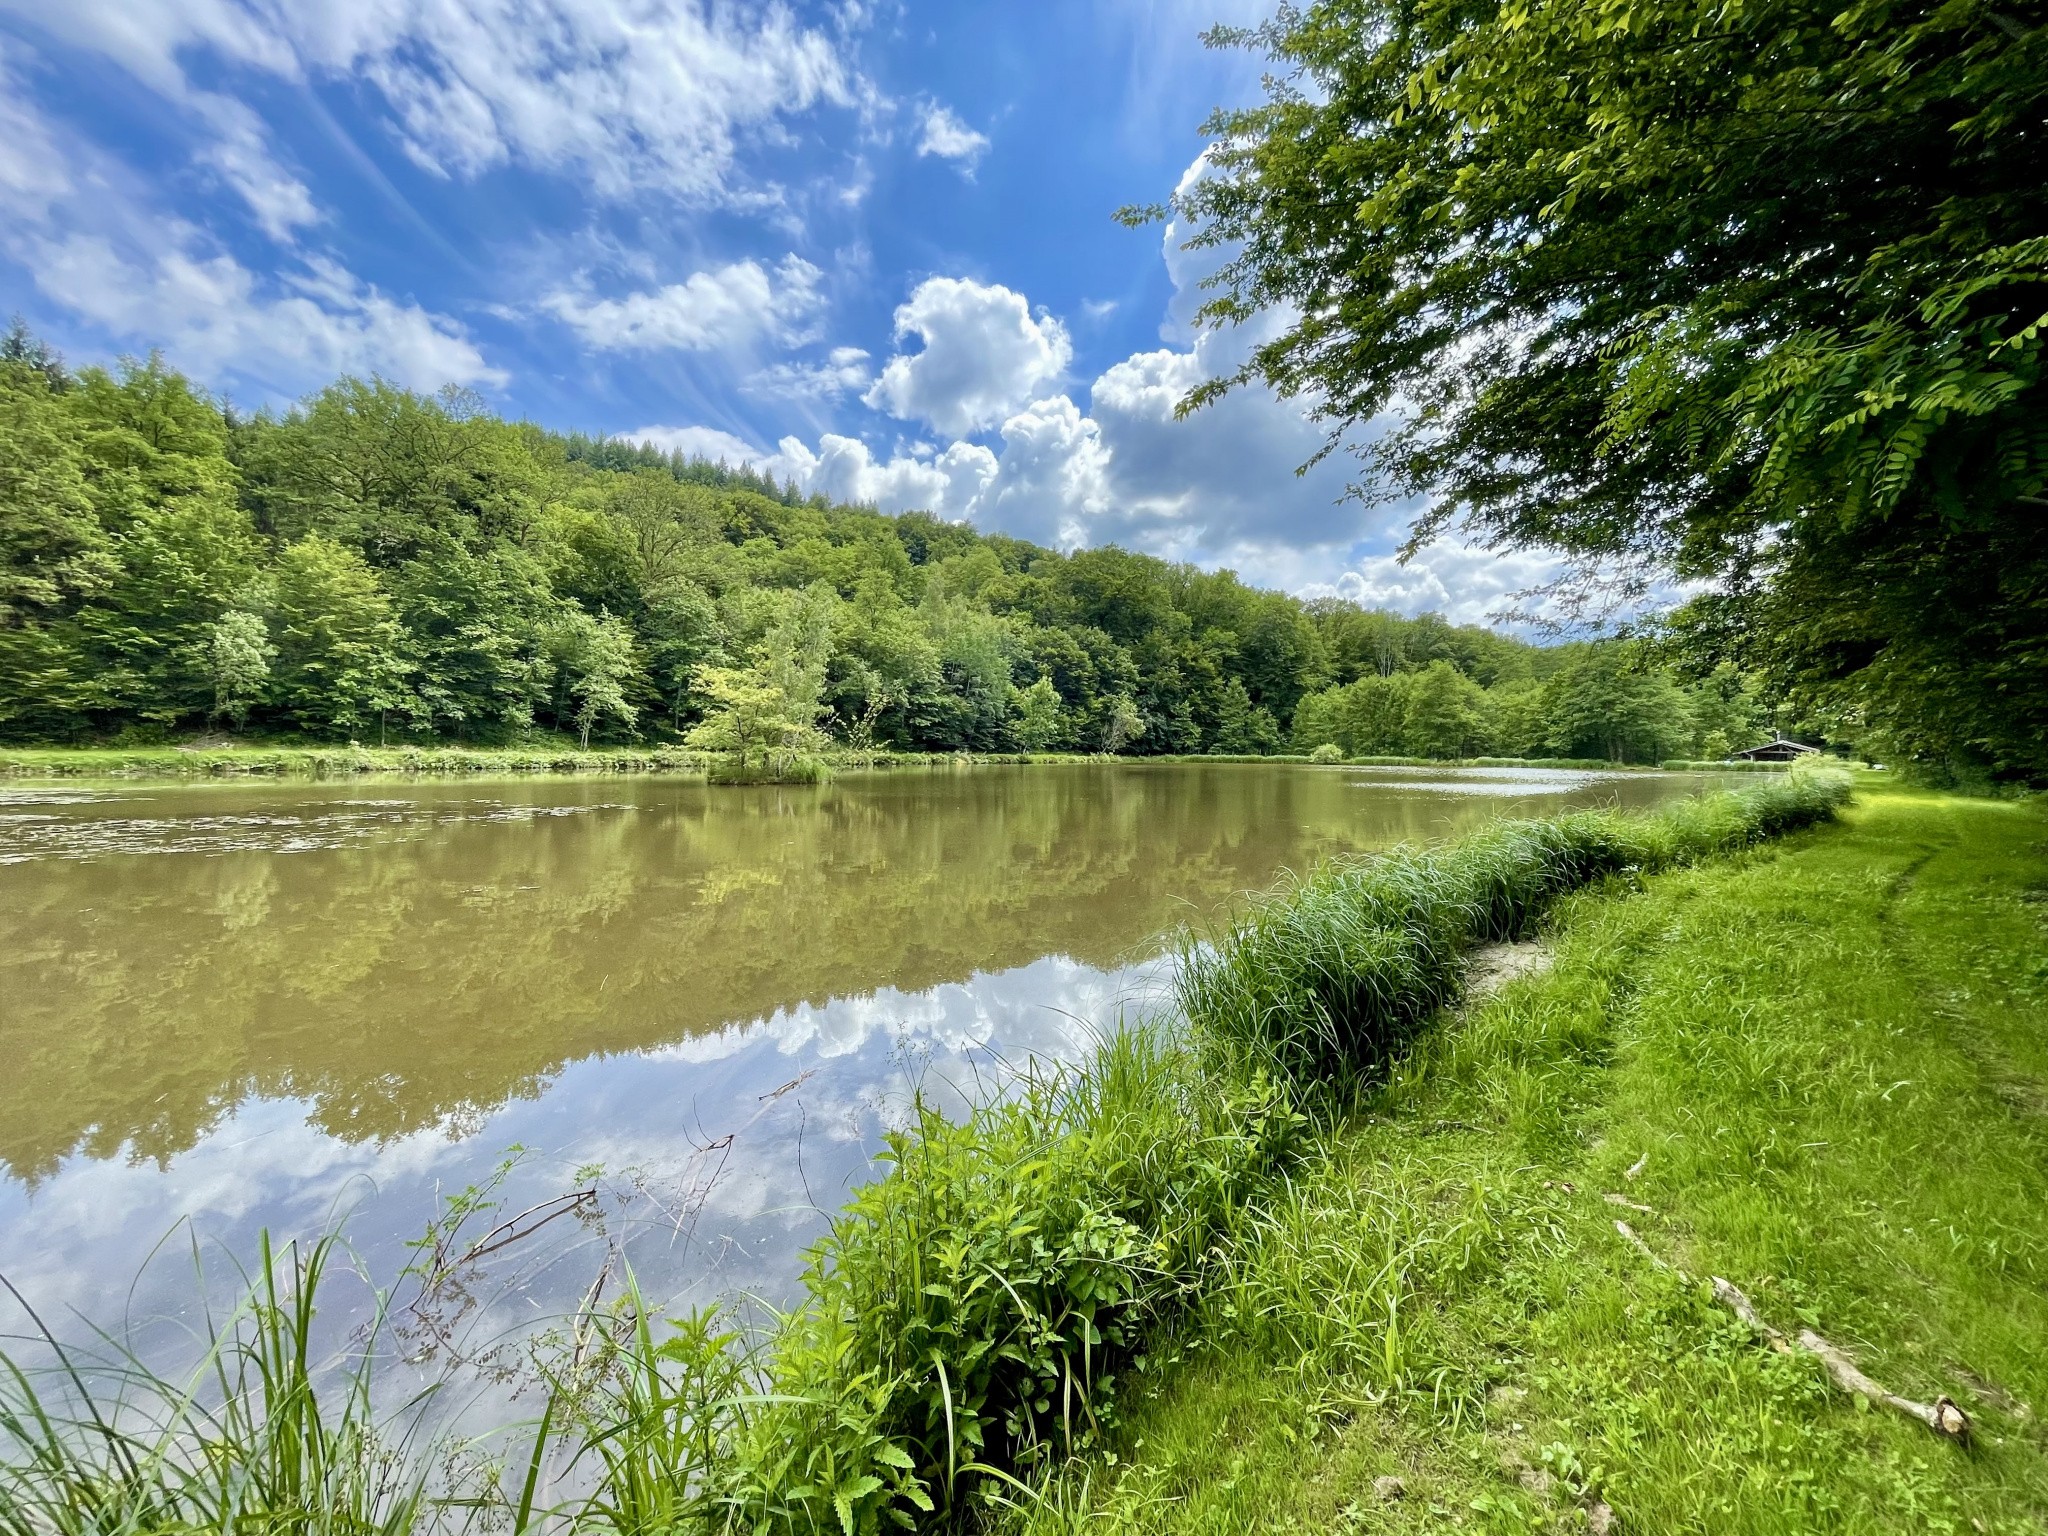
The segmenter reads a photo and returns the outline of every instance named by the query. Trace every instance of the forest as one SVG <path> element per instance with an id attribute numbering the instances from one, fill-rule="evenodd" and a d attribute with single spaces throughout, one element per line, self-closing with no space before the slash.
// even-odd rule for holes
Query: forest
<path id="1" fill-rule="evenodd" d="M 687 742 L 740 755 L 802 749 L 1267 754 L 1333 745 L 1348 754 L 1597 758 L 1625 762 L 1720 755 L 1766 735 L 1773 723 L 1755 682 L 1726 661 L 1677 677 L 1640 644 L 1536 644 L 1488 629 L 1254 589 L 1237 578 L 1110 547 L 1063 553 L 916 512 L 893 516 L 804 497 L 747 470 L 503 419 L 460 390 L 426 397 L 375 379 L 343 378 L 284 412 L 241 413 L 155 358 L 73 370 L 18 323 L 0 346 L 0 740 L 144 746 L 214 729 L 288 742 Z"/>

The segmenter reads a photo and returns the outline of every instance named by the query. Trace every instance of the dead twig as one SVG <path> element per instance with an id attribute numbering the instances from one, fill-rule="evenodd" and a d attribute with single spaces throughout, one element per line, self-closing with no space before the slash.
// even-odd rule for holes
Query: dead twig
<path id="1" fill-rule="evenodd" d="M 1745 1293 L 1725 1279 L 1717 1276 L 1711 1280 L 1715 1295 L 1746 1325 L 1781 1354 L 1802 1351 L 1820 1359 L 1838 1388 L 1916 1419 L 1941 1436 L 1957 1443 L 1967 1443 L 1972 1428 L 1969 1416 L 1945 1394 L 1930 1405 L 1903 1398 L 1884 1389 L 1860 1370 L 1845 1352 L 1811 1329 L 1804 1329 L 1792 1340 L 1763 1320 Z"/>
<path id="2" fill-rule="evenodd" d="M 1602 1195 L 1605 1202 L 1611 1205 L 1648 1215 L 1658 1214 L 1653 1208 L 1630 1200 L 1617 1193 L 1609 1192 Z"/>
<path id="3" fill-rule="evenodd" d="M 462 1269 L 489 1254 L 527 1237 L 558 1217 L 597 1201 L 598 1191 L 593 1187 L 555 1197 L 532 1206 L 496 1226 L 446 1269 Z M 520 1223 L 544 1210 L 549 1213 L 522 1230 Z"/>
<path id="4" fill-rule="evenodd" d="M 1633 1229 L 1627 1221 L 1618 1219 L 1613 1223 L 1617 1232 L 1655 1268 L 1659 1270 L 1669 1270 L 1670 1266 L 1650 1248 L 1647 1244 Z"/>
<path id="5" fill-rule="evenodd" d="M 1624 1179 L 1631 1181 L 1637 1179 L 1646 1169 L 1650 1160 L 1650 1154 L 1647 1150 L 1634 1164 L 1624 1171 Z"/>

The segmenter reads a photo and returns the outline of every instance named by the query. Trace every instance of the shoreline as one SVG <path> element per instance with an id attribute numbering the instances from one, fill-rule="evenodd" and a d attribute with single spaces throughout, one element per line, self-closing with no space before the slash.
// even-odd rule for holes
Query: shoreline
<path id="1" fill-rule="evenodd" d="M 363 747 L 347 744 L 335 746 L 109 747 L 0 747 L 0 779 L 285 779 L 338 780 L 376 775 L 441 778 L 553 775 L 583 777 L 663 775 L 703 779 L 720 755 L 680 747 L 575 749 L 548 747 Z M 1011 753 L 892 753 L 827 755 L 823 760 L 832 773 L 995 766 L 1048 766 L 1122 764 L 1288 764 L 1326 768 L 1408 768 L 1441 770 L 1511 768 L 1559 771 L 1732 773 L 1783 772 L 1786 764 L 1717 763 L 1671 760 L 1655 764 L 1628 764 L 1589 759 L 1426 759 L 1369 755 L 1316 764 L 1308 755 Z"/>
<path id="2" fill-rule="evenodd" d="M 1435 1533 L 1469 1510 L 1482 1531 L 1887 1531 L 1910 1508 L 1916 1528 L 2032 1533 L 2048 1507 L 2048 1447 L 2035 1416 L 2048 1398 L 2048 1292 L 2040 1116 L 2048 1101 L 2048 972 L 2040 968 L 2043 807 L 1873 784 L 1833 822 L 1748 851 L 1565 897 L 1541 929 L 1550 962 L 1428 1022 L 1385 1076 L 1313 1132 L 1286 1188 L 1258 1195 L 1228 1233 L 1222 1277 L 1151 1352 L 1114 1428 L 1048 1469 L 996 1529 L 1006 1536 L 1161 1536 L 1255 1529 Z"/>

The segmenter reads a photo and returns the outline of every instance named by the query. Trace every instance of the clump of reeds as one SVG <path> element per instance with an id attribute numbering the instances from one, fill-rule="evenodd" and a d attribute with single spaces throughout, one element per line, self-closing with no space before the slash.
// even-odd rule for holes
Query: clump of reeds
<path id="1" fill-rule="evenodd" d="M 209 1319 L 203 1362 L 188 1381 L 168 1381 L 111 1338 L 103 1351 L 65 1347 L 31 1314 L 45 1359 L 37 1365 L 0 1355 L 0 1530 L 12 1536 L 111 1536 L 132 1532 L 290 1532 L 401 1536 L 423 1523 L 431 1461 L 415 1438 L 425 1404 L 418 1400 L 382 1414 L 371 1403 L 371 1349 L 356 1349 L 339 1369 L 329 1371 L 314 1347 L 315 1298 L 337 1250 L 335 1238 L 274 1251 L 266 1234 L 243 1304 L 217 1326 Z M 452 1510 L 444 1512 L 444 1528 L 465 1523 Z"/>
<path id="2" fill-rule="evenodd" d="M 831 766 L 820 756 L 809 752 L 792 751 L 773 753 L 764 758 L 741 760 L 722 758 L 712 761 L 707 769 L 707 781 L 716 784 L 741 785 L 813 785 L 827 782 L 831 776 Z"/>
<path id="3" fill-rule="evenodd" d="M 1119 1029 L 1082 1070 L 1042 1072 L 958 1124 L 921 1105 L 911 1127 L 888 1138 L 889 1176 L 860 1190 L 812 1256 L 808 1304 L 785 1319 L 768 1347 L 763 1391 L 725 1413 L 725 1431 L 696 1486 L 738 1529 L 868 1532 L 959 1507 L 974 1492 L 1091 1442 L 1114 1414 L 1114 1380 L 1142 1339 L 1199 1291 L 1221 1227 L 1287 1154 L 1302 1121 L 1268 1080 L 1215 1076 L 1180 1042 L 1152 1030 Z"/>
<path id="4" fill-rule="evenodd" d="M 1848 794 L 1847 775 L 1813 769 L 1756 788 L 1692 799 L 1648 816 L 1588 811 L 1544 821 L 1503 823 L 1455 844 L 1334 862 L 1262 899 L 1217 938 L 1184 943 L 1176 976 L 1179 1002 L 1198 1040 L 1267 1066 L 1283 1079 L 1304 1086 L 1340 1086 L 1383 1065 L 1414 1025 L 1457 994 L 1464 951 L 1481 942 L 1520 938 L 1558 895 L 1626 871 L 1647 873 L 1772 837 L 1831 815 Z"/>

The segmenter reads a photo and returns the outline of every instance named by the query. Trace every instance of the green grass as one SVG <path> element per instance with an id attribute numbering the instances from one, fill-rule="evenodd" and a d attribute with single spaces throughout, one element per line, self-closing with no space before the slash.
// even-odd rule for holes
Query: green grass
<path id="1" fill-rule="evenodd" d="M 0 1363 L 0 1433 L 11 1452 L 0 1478 L 0 1531 L 9 1536 L 113 1536 L 131 1532 L 300 1531 L 352 1536 L 400 1536 L 422 1525 L 434 1463 L 419 1433 L 426 1398 L 381 1411 L 372 1404 L 372 1372 L 383 1331 L 381 1311 L 361 1341 L 336 1363 L 315 1351 L 316 1298 L 339 1251 L 333 1238 L 274 1252 L 266 1236 L 242 1306 L 222 1320 L 208 1314 L 202 1363 L 187 1381 L 167 1380 L 110 1337 L 82 1350 L 41 1334 L 46 1363 L 30 1371 L 11 1357 Z M 434 1509 L 449 1530 L 471 1523 L 446 1503 Z"/>
<path id="2" fill-rule="evenodd" d="M 677 748 L 580 750 L 573 747 L 480 748 L 411 746 L 374 748 L 346 745 L 319 747 L 234 746 L 106 748 L 68 747 L 0 749 L 0 777 L 39 778 L 343 778 L 371 774 L 450 776 L 552 773 L 704 772 L 706 755 Z"/>
<path id="3" fill-rule="evenodd" d="M 714 1453 L 688 1477 L 699 1521 L 730 1514 L 743 1529 L 868 1532 L 930 1516 L 982 1509 L 1116 1431 L 1120 1380 L 1175 1325 L 1230 1329 L 1211 1308 L 1242 1284 L 1242 1246 L 1262 1232 L 1271 1190 L 1301 1165 L 1304 1137 L 1392 1054 L 1399 1032 L 1456 995 L 1459 953 L 1477 941 L 1522 931 L 1562 894 L 1592 881 L 1723 852 L 1831 815 L 1848 789 L 1843 776 L 1806 773 L 1638 817 L 1599 812 L 1500 827 L 1459 844 L 1342 862 L 1260 904 L 1229 932 L 1183 956 L 1184 1028 L 1118 1030 L 1082 1068 L 1050 1074 L 955 1125 L 930 1112 L 889 1144 L 893 1173 L 858 1192 L 805 1276 L 809 1299 L 761 1347 L 759 1396 L 702 1405 L 695 1418 L 721 1420 Z M 679 1402 L 698 1367 L 693 1357 L 662 1396 Z"/>
<path id="4" fill-rule="evenodd" d="M 1642 818 L 1592 811 L 1541 821 L 1503 823 L 1447 846 L 1337 862 L 1287 885 L 1213 939 L 1184 946 L 1176 976 L 1180 1005 L 1199 1038 L 1248 1058 L 1305 1089 L 1348 1091 L 1399 1051 L 1414 1026 L 1457 995 L 1465 952 L 1477 943 L 1521 938 L 1559 896 L 1618 873 L 1641 874 L 1729 852 L 1829 817 L 1848 794 L 1847 775 L 1818 769 L 1784 777 L 1738 794 L 1701 797 Z"/>
<path id="5" fill-rule="evenodd" d="M 1273 1191 L 1247 1205 L 1226 1239 L 1226 1271 L 1156 1357 L 1107 1452 L 1079 1460 L 1019 1504 L 1019 1532 L 1574 1531 L 1604 1502 L 1622 1532 L 2041 1532 L 2048 1518 L 2048 1253 L 2048 852 L 2039 808 L 1883 790 L 1866 796 L 1840 826 L 1649 880 L 1626 873 L 1554 910 L 1555 969 L 1430 1026 Z M 1732 1278 L 1780 1329 L 1817 1328 L 1891 1390 L 1925 1401 L 1951 1394 L 1977 1423 L 1967 1450 L 1838 1392 L 1810 1359 L 1764 1349 L 1709 1295 L 1704 1276 Z M 1622 1217 L 1670 1268 L 1657 1269 L 1617 1234 Z M 1406 1485 L 1398 1499 L 1374 1491 L 1390 1475 Z"/>

